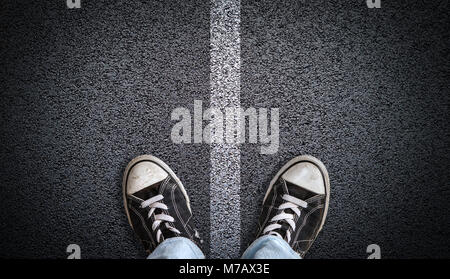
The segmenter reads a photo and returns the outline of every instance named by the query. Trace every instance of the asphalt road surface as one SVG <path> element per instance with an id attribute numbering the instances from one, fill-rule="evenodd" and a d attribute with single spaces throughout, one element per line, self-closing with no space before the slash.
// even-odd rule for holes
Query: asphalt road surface
<path id="1" fill-rule="evenodd" d="M 282 165 L 296 155 L 309 154 L 320 158 L 328 168 L 331 184 L 330 208 L 325 226 L 306 258 L 367 258 L 366 246 L 377 243 L 384 258 L 450 257 L 450 213 L 449 144 L 450 70 L 448 1 L 383 1 L 380 9 L 369 9 L 364 1 L 236 1 L 105 1 L 81 0 L 81 9 L 67 9 L 65 0 L 19 2 L 7 0 L 0 3 L 0 94 L 1 135 L 0 166 L 0 258 L 66 258 L 68 244 L 80 245 L 82 258 L 142 258 L 146 255 L 128 224 L 122 204 L 121 179 L 126 164 L 137 155 L 152 154 L 166 161 L 182 180 L 191 199 L 195 224 L 204 240 L 203 250 L 209 257 L 238 257 L 254 238 L 263 196 L 270 180 Z M 184 107 L 193 112 L 195 100 L 202 101 L 204 110 L 210 106 L 279 109 L 279 147 L 274 154 L 261 154 L 261 142 L 226 146 L 202 143 L 176 144 L 171 139 L 173 109 Z"/>

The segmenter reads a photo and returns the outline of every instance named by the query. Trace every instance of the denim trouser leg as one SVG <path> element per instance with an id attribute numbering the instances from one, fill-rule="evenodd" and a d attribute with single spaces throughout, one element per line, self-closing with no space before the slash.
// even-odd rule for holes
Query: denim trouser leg
<path id="1" fill-rule="evenodd" d="M 172 237 L 174 238 L 169 238 L 165 240 L 157 246 L 155 250 L 148 256 L 148 259 L 204 259 L 205 257 L 199 247 L 188 238 L 180 237 Z"/>
<path id="2" fill-rule="evenodd" d="M 247 248 L 242 257 L 244 259 L 301 259 L 301 257 L 291 248 L 287 242 L 280 238 L 276 236 L 272 235 L 267 235 L 261 237 L 257 239 Z"/>

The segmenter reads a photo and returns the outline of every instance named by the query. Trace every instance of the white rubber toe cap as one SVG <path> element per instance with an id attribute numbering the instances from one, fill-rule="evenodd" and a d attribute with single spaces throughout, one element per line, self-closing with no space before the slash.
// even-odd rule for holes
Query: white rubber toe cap
<path id="1" fill-rule="evenodd" d="M 288 169 L 282 176 L 284 180 L 307 190 L 317 194 L 325 194 L 325 190 L 324 179 L 319 168 L 315 165 L 311 163 L 307 162 L 302 162 L 296 164 Z"/>
<path id="2" fill-rule="evenodd" d="M 145 188 L 154 184 L 162 181 L 167 178 L 168 174 L 165 170 L 156 164 L 148 161 L 138 162 L 135 166 L 133 166 L 128 176 L 127 183 L 127 194 L 130 195 L 135 193 Z"/>

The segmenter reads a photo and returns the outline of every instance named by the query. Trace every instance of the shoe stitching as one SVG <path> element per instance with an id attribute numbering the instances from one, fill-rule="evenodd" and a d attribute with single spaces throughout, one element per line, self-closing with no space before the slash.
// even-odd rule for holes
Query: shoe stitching
<path id="1" fill-rule="evenodd" d="M 177 216 L 181 222 L 182 225 L 189 236 L 192 240 L 192 236 L 187 228 L 185 222 L 184 224 L 184 220 L 181 217 L 176 203 L 175 202 L 175 195 L 174 193 L 177 187 L 177 185 L 175 184 L 173 184 L 171 192 L 171 196 L 173 205 L 173 207 L 177 215 Z"/>
<path id="2" fill-rule="evenodd" d="M 316 211 L 321 208 L 325 208 L 324 207 L 323 205 L 320 205 L 314 208 L 309 212 L 306 214 L 304 219 L 303 220 L 302 224 L 298 229 L 296 235 L 294 239 L 296 239 L 298 236 L 301 230 L 304 226 L 306 223 L 306 222 L 310 215 Z"/>
<path id="3" fill-rule="evenodd" d="M 141 221 L 142 224 L 150 238 L 154 246 L 156 246 L 156 244 L 150 231 L 149 232 L 149 228 L 147 226 L 144 218 L 134 207 L 130 206 L 130 209 L 138 216 Z"/>
<path id="4" fill-rule="evenodd" d="M 270 214 L 272 210 L 275 206 L 276 196 L 277 198 L 277 193 L 274 188 L 277 185 L 273 185 L 275 186 L 270 190 L 274 191 L 274 192 L 271 204 L 270 205 L 267 209 L 266 219 L 265 219 L 260 228 L 260 233 L 259 231 L 258 235 L 261 234 L 263 229 L 269 218 Z"/>

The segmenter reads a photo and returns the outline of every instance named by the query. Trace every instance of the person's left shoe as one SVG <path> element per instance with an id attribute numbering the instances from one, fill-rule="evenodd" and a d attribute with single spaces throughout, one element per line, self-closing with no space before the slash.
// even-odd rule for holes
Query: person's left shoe
<path id="1" fill-rule="evenodd" d="M 192 241 L 200 247 L 201 240 L 196 230 L 192 228 L 191 220 L 192 214 L 189 199 L 185 190 L 180 180 L 175 174 L 166 164 L 156 157 L 149 155 L 144 155 L 136 158 L 131 161 L 126 168 L 123 179 L 123 194 L 125 209 L 129 222 L 131 226 L 140 239 L 146 250 L 150 253 L 164 240 L 173 237 L 186 237 Z"/>

